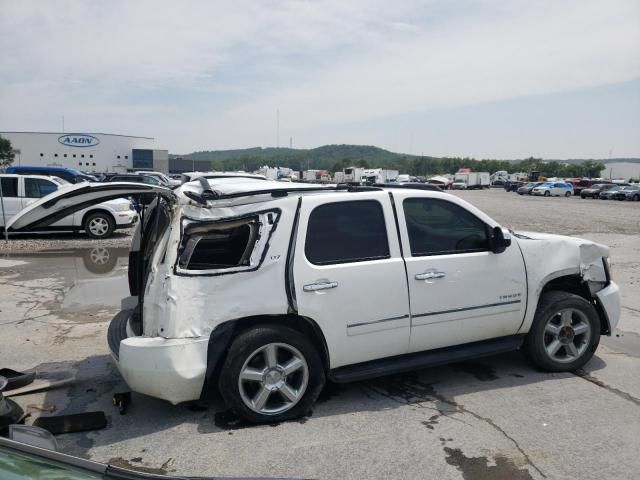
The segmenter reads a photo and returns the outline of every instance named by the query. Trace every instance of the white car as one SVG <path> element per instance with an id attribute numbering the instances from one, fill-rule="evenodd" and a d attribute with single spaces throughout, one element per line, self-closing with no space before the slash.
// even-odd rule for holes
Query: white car
<path id="1" fill-rule="evenodd" d="M 115 229 L 126 228 L 135 225 L 138 220 L 138 214 L 134 209 L 130 200 L 123 198 L 114 199 L 85 208 L 67 216 L 55 218 L 53 222 L 34 226 L 29 230 L 38 232 L 47 231 L 84 231 L 90 238 L 102 239 L 111 236 Z M 4 216 L 7 221 L 25 208 L 39 200 L 59 190 L 64 192 L 72 185 L 58 177 L 34 175 L 0 174 L 4 207 Z M 0 208 L 0 227 L 4 230 L 4 222 Z M 87 187 L 90 183 L 84 182 L 77 187 Z"/>
<path id="2" fill-rule="evenodd" d="M 573 194 L 573 187 L 570 183 L 560 182 L 547 182 L 535 187 L 531 191 L 532 195 L 543 196 L 558 196 L 571 197 Z"/>
<path id="3" fill-rule="evenodd" d="M 465 190 L 467 189 L 467 185 L 466 182 L 462 181 L 455 181 L 451 184 L 451 188 L 455 190 L 459 189 L 461 190 Z"/>
<path id="4" fill-rule="evenodd" d="M 262 181 L 209 183 L 201 179 L 174 190 L 148 185 L 111 184 L 117 192 L 135 195 L 154 191 L 157 195 L 134 236 L 130 258 L 130 298 L 123 301 L 123 309 L 110 324 L 107 340 L 118 368 L 131 390 L 175 403 L 195 400 L 219 392 L 227 405 L 245 420 L 264 424 L 307 414 L 327 380 L 346 382 L 387 375 L 521 348 L 533 364 L 546 371 L 572 371 L 584 365 L 594 354 L 601 335 L 611 335 L 620 318 L 620 293 L 608 270 L 609 248 L 583 239 L 546 234 L 510 232 L 468 202 L 443 192 L 397 187 L 355 187 L 299 185 Z M 22 229 L 73 210 L 69 198 L 84 204 L 114 194 L 98 184 L 58 192 L 28 207 L 11 221 L 12 228 Z"/>

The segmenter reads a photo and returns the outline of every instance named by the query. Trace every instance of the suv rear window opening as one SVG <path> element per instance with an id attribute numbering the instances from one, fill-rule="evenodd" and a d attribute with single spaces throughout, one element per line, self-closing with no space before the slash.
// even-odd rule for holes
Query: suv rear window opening
<path id="1" fill-rule="evenodd" d="M 258 236 L 260 225 L 258 217 L 249 218 L 227 222 L 204 224 L 200 223 L 188 225 L 185 229 L 179 252 L 178 266 L 183 269 L 194 270 L 202 270 L 221 269 L 245 266 L 250 266 L 251 256 Z"/>

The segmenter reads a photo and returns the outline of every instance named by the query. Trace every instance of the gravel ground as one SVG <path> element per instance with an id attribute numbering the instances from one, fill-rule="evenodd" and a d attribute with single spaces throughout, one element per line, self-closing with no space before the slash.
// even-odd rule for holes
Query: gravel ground
<path id="1" fill-rule="evenodd" d="M 11 255 L 0 255 L 0 324 L 3 328 L 0 352 L 0 367 L 37 370 L 40 377 L 58 378 L 70 372 L 76 381 L 68 387 L 15 398 L 23 407 L 33 403 L 54 406 L 54 415 L 104 410 L 109 418 L 109 427 L 98 431 L 57 436 L 62 451 L 143 471 L 184 475 L 273 476 L 301 478 L 424 478 L 479 480 L 494 479 L 637 479 L 640 463 L 640 323 L 640 298 L 637 294 L 640 271 L 640 203 L 558 198 L 530 198 L 499 190 L 455 192 L 511 228 L 582 236 L 611 246 L 614 278 L 622 287 L 623 314 L 618 332 L 603 340 L 593 360 L 580 373 L 545 374 L 533 370 L 517 352 L 484 359 L 343 386 L 329 385 L 311 416 L 297 421 L 257 427 L 242 425 L 216 402 L 210 405 L 173 405 L 137 394 L 126 414 L 120 416 L 111 403 L 113 393 L 127 390 L 110 361 L 105 336 L 109 319 L 118 311 L 119 299 L 126 294 L 127 234 L 101 243 L 74 235 L 10 240 Z"/>
<path id="2" fill-rule="evenodd" d="M 130 228 L 115 231 L 113 235 L 108 239 L 100 240 L 93 239 L 81 233 L 53 233 L 31 234 L 10 234 L 8 242 L 4 240 L 3 233 L 0 236 L 0 254 L 16 254 L 48 250 L 90 248 L 97 246 L 112 248 L 129 247 L 134 229 Z"/>

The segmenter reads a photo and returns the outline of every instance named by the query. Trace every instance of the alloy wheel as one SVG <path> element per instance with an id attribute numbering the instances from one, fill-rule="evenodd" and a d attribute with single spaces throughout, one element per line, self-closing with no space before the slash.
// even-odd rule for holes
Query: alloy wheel
<path id="1" fill-rule="evenodd" d="M 276 415 L 287 411 L 294 407 L 303 397 L 309 381 L 309 368 L 303 355 L 293 346 L 283 343 L 270 343 L 259 348 L 249 355 L 240 371 L 238 383 L 241 399 L 246 406 L 253 411 L 265 415 Z"/>
<path id="2" fill-rule="evenodd" d="M 544 347 L 547 353 L 552 360 L 560 363 L 571 363 L 584 354 L 588 347 L 591 337 L 591 326 L 586 315 L 581 310 L 574 308 L 565 308 L 550 316 L 546 323 L 543 335 L 543 339 Z"/>
<path id="3" fill-rule="evenodd" d="M 108 222 L 105 218 L 101 217 L 95 217 L 90 220 L 88 226 L 89 229 L 92 234 L 99 237 L 103 236 L 109 231 L 109 226 Z"/>

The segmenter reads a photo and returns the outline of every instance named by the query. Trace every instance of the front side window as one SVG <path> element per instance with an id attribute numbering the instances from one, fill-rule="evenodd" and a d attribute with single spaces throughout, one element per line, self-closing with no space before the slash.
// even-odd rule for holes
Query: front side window
<path id="1" fill-rule="evenodd" d="M 456 253 L 465 253 L 489 250 L 488 228 L 484 222 L 465 209 L 455 204 L 445 200 L 425 198 L 410 198 L 404 200 L 403 206 L 412 256 L 423 256 Z"/>
<path id="2" fill-rule="evenodd" d="M 25 197 L 30 198 L 41 198 L 57 190 L 57 185 L 51 181 L 42 179 L 34 178 L 25 178 Z"/>
<path id="3" fill-rule="evenodd" d="M 363 201 L 352 201 L 326 204 L 315 208 L 311 213 L 308 224 L 305 246 L 305 253 L 308 260 L 312 263 L 318 265 L 336 264 L 390 258 L 386 227 L 382 207 L 378 201 L 370 200 Z"/>

